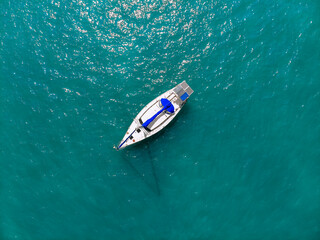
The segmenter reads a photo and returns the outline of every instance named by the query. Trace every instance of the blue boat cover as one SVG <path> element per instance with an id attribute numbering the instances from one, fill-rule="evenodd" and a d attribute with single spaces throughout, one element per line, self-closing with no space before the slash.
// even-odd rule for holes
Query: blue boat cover
<path id="1" fill-rule="evenodd" d="M 166 98 L 162 98 L 161 101 L 162 106 L 166 108 L 168 105 L 168 108 L 166 110 L 171 113 L 175 112 L 174 111 L 174 107 L 171 102 L 167 99 Z"/>
<path id="2" fill-rule="evenodd" d="M 166 110 L 171 113 L 175 112 L 174 111 L 174 107 L 170 101 L 167 99 L 163 98 L 162 97 L 161 102 L 162 106 L 164 107 L 153 116 L 142 124 L 142 126 L 146 128 L 159 114 Z"/>
<path id="3" fill-rule="evenodd" d="M 186 92 L 180 97 L 182 101 L 186 100 L 189 96 L 187 92 Z"/>

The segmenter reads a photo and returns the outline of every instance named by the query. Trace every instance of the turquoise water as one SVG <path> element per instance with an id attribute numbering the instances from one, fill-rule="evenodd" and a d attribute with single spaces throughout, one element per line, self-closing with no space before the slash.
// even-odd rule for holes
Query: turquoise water
<path id="1" fill-rule="evenodd" d="M 136 0 L 128 1 L 76 0 L 22 1 L 2 0 L 0 4 L 0 133 L 0 239 L 244 239 L 320 239 L 320 5 L 318 0 L 306 1 L 261 1 L 257 0 L 175 1 Z M 146 103 L 183 80 L 187 81 L 195 91 L 173 124 L 155 137 L 129 149 L 117 152 L 113 148 L 121 139 L 135 116 Z"/>

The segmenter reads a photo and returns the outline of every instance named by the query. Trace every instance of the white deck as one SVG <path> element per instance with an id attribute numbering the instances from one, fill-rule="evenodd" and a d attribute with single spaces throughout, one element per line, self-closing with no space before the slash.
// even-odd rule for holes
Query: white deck
<path id="1" fill-rule="evenodd" d="M 148 104 L 141 110 L 133 121 L 120 143 L 123 143 L 123 145 L 117 149 L 121 149 L 145 139 L 155 134 L 161 130 L 170 123 L 179 112 L 185 103 L 187 99 L 182 101 L 178 95 L 174 90 L 174 88 L 162 94 Z M 149 124 L 147 128 L 142 127 L 142 124 L 153 116 L 162 109 L 161 102 L 159 101 L 163 98 L 167 98 L 174 106 L 174 113 L 169 113 L 165 111 L 160 114 L 156 119 Z M 189 96 L 194 92 L 184 81 L 180 85 L 184 87 L 187 86 L 188 90 Z M 127 139 L 127 140 L 124 144 L 123 142 Z M 133 130 L 135 132 L 132 134 Z"/>

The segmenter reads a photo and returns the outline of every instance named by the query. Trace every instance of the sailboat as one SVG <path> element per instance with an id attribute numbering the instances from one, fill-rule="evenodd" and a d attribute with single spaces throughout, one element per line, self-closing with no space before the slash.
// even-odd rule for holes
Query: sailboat
<path id="1" fill-rule="evenodd" d="M 167 126 L 177 115 L 185 104 L 190 96 L 194 92 L 187 83 L 184 81 L 179 84 L 173 88 L 167 91 L 156 98 L 146 105 L 138 114 L 134 119 L 118 146 L 116 147 L 117 151 L 126 147 L 139 142 L 157 133 Z"/>

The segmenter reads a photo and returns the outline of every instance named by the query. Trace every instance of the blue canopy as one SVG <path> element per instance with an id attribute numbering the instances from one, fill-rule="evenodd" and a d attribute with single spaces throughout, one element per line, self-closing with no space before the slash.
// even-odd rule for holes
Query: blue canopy
<path id="1" fill-rule="evenodd" d="M 166 110 L 171 113 L 175 112 L 174 111 L 174 107 L 170 101 L 167 99 L 163 98 L 162 97 L 161 102 L 162 106 L 164 107 L 153 116 L 142 124 L 142 126 L 146 128 L 154 119 L 164 111 Z"/>

